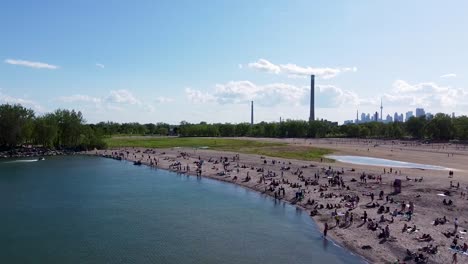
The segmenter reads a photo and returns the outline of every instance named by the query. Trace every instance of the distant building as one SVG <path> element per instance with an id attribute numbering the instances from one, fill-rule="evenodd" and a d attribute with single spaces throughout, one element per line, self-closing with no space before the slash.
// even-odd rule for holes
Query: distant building
<path id="1" fill-rule="evenodd" d="M 426 115 L 425 110 L 422 108 L 416 108 L 416 117 L 421 117 Z"/>
<path id="2" fill-rule="evenodd" d="M 410 111 L 406 112 L 405 122 L 406 121 L 408 121 L 412 116 L 413 118 L 413 111 Z"/>
<path id="3" fill-rule="evenodd" d="M 425 113 L 426 119 L 428 120 L 432 120 L 434 116 L 433 114 L 429 113 Z"/>
<path id="4" fill-rule="evenodd" d="M 361 113 L 361 122 L 366 122 L 366 114 L 365 113 Z"/>
<path id="5" fill-rule="evenodd" d="M 353 124 L 353 120 L 345 120 L 344 122 L 344 126 L 345 125 Z"/>
<path id="6" fill-rule="evenodd" d="M 397 112 L 394 113 L 394 119 L 393 117 L 394 122 L 398 122 L 399 120 L 399 116 Z"/>
<path id="7" fill-rule="evenodd" d="M 391 123 L 393 120 L 390 114 L 388 114 L 385 120 L 386 123 Z"/>
<path id="8" fill-rule="evenodd" d="M 452 119 L 456 118 L 455 117 L 455 112 L 452 112 Z"/>
<path id="9" fill-rule="evenodd" d="M 378 112 L 375 112 L 374 116 L 374 120 L 372 121 L 377 121 L 375 122 L 379 121 L 379 116 Z"/>

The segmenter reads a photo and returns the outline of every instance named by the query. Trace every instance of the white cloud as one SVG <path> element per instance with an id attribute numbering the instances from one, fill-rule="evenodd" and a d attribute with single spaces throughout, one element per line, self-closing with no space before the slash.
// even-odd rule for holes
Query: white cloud
<path id="1" fill-rule="evenodd" d="M 39 113 L 43 113 L 47 110 L 38 103 L 32 100 L 22 98 L 18 98 L 14 97 L 4 94 L 0 91 L 0 103 L 17 104 L 19 104 L 23 106 L 23 107 L 30 108 L 34 110 Z"/>
<path id="2" fill-rule="evenodd" d="M 104 65 L 100 63 L 96 63 L 95 65 L 97 66 L 95 67 L 104 68 L 106 67 Z"/>
<path id="3" fill-rule="evenodd" d="M 77 94 L 76 95 L 68 96 L 62 96 L 57 98 L 57 101 L 68 103 L 77 102 L 99 103 L 101 103 L 101 98 L 93 97 L 87 95 L 83 95 Z"/>
<path id="4" fill-rule="evenodd" d="M 152 104 L 143 102 L 134 96 L 130 91 L 123 89 L 120 90 L 111 90 L 107 96 L 97 97 L 87 95 L 77 94 L 69 96 L 64 96 L 58 97 L 54 100 L 56 101 L 69 104 L 72 103 L 79 104 L 82 109 L 85 109 L 91 112 L 94 111 L 112 111 L 127 112 L 131 109 L 136 110 L 147 112 L 155 112 L 155 108 Z M 168 102 L 171 98 L 163 98 Z"/>
<path id="5" fill-rule="evenodd" d="M 208 93 L 205 93 L 198 90 L 194 90 L 194 89 L 187 87 L 189 88 L 185 88 L 185 93 L 190 102 L 195 103 L 209 103 L 214 101 L 215 100 L 214 96 Z"/>
<path id="6" fill-rule="evenodd" d="M 356 72 L 358 68 L 354 67 L 345 67 L 331 68 L 327 67 L 323 68 L 314 68 L 309 66 L 305 67 L 300 66 L 291 63 L 276 65 L 265 59 L 259 59 L 258 61 L 249 63 L 248 67 L 258 70 L 276 74 L 284 73 L 291 78 L 303 77 L 307 77 L 311 75 L 315 75 L 320 78 L 327 79 L 333 78 L 341 73 L 348 72 Z"/>
<path id="7" fill-rule="evenodd" d="M 161 97 L 157 97 L 155 101 L 158 103 L 170 103 L 174 101 L 174 100 L 175 99 L 171 98 L 160 96 Z"/>
<path id="8" fill-rule="evenodd" d="M 212 92 L 203 92 L 189 88 L 186 89 L 186 96 L 191 102 L 198 103 L 216 103 L 221 105 L 230 104 L 245 104 L 252 100 L 258 105 L 266 107 L 270 107 L 280 105 L 293 106 L 308 105 L 310 101 L 310 87 L 306 86 L 300 87 L 284 83 L 275 83 L 263 85 L 258 85 L 249 81 L 233 81 L 223 84 L 217 84 Z M 316 101 L 317 107 L 324 108 L 332 107 L 366 105 L 369 104 L 377 104 L 377 99 L 361 98 L 354 92 L 330 85 L 318 85 L 316 92 Z"/>
<path id="9" fill-rule="evenodd" d="M 454 88 L 450 86 L 442 86 L 432 82 L 426 82 L 414 84 L 411 84 L 403 80 L 396 80 L 393 85 L 393 89 L 391 93 L 385 95 L 385 98 L 395 103 L 399 103 L 405 105 L 430 107 L 438 109 L 439 112 L 442 108 L 453 109 L 460 106 L 464 106 L 468 105 L 468 93 L 466 90 L 459 88 Z"/>
<path id="10" fill-rule="evenodd" d="M 256 104 L 264 106 L 271 106 L 286 102 L 293 104 L 300 104 L 302 99 L 307 93 L 307 87 L 295 87 L 297 86 L 281 83 L 276 83 L 264 85 L 257 85 L 249 81 L 232 81 L 225 84 L 217 84 L 215 87 L 215 91 L 213 95 L 219 104 L 233 104 L 246 103 L 252 100 L 254 100 Z"/>
<path id="11" fill-rule="evenodd" d="M 280 66 L 274 64 L 265 59 L 259 59 L 258 61 L 249 63 L 248 66 L 248 67 L 263 71 L 277 74 L 281 72 L 281 70 Z"/>
<path id="12" fill-rule="evenodd" d="M 134 96 L 130 91 L 123 89 L 119 90 L 114 90 L 110 91 L 110 95 L 104 99 L 107 101 L 113 103 L 122 104 L 126 104 L 137 105 L 141 104 L 141 101 L 134 97 Z"/>
<path id="13" fill-rule="evenodd" d="M 4 62 L 8 64 L 15 65 L 23 66 L 28 67 L 39 69 L 57 69 L 60 67 L 58 66 L 49 64 L 41 62 L 36 62 L 23 60 L 7 59 Z"/>
<path id="14" fill-rule="evenodd" d="M 440 78 L 455 78 L 457 75 L 454 73 L 450 73 L 442 75 L 441 74 Z"/>

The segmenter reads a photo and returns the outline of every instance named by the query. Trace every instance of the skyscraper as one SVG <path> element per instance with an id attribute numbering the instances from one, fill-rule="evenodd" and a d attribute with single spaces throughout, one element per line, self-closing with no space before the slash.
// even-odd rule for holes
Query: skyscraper
<path id="1" fill-rule="evenodd" d="M 425 116 L 426 114 L 424 109 L 422 108 L 416 108 L 416 117 L 418 117 Z"/>
<path id="2" fill-rule="evenodd" d="M 413 118 L 413 111 L 408 111 L 407 113 L 406 111 L 405 121 L 408 121 L 412 116 Z"/>
<path id="3" fill-rule="evenodd" d="M 314 98 L 315 80 L 314 75 L 311 75 L 311 85 L 310 90 L 311 88 L 310 105 L 310 114 L 309 121 L 314 121 L 315 119 L 315 111 Z"/>

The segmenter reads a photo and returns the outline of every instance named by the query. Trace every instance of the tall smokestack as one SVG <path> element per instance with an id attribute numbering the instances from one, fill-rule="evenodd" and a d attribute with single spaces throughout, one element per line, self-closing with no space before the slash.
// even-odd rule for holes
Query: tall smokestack
<path id="1" fill-rule="evenodd" d="M 251 126 L 253 126 L 254 122 L 254 101 L 251 101 Z"/>
<path id="2" fill-rule="evenodd" d="M 314 75 L 311 75 L 311 88 L 310 105 L 310 114 L 309 121 L 314 121 L 315 119 L 315 111 L 314 98 L 315 80 Z"/>

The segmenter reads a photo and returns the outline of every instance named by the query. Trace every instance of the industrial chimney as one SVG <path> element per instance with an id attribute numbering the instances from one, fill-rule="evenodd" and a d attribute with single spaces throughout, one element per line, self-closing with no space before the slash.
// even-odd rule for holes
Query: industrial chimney
<path id="1" fill-rule="evenodd" d="M 251 101 L 251 126 L 253 126 L 254 122 L 254 107 L 253 103 L 255 102 Z"/>
<path id="2" fill-rule="evenodd" d="M 314 121 L 315 119 L 315 111 L 314 98 L 315 80 L 314 81 L 315 77 L 314 75 L 311 75 L 311 88 L 310 105 L 310 114 L 309 121 Z"/>

